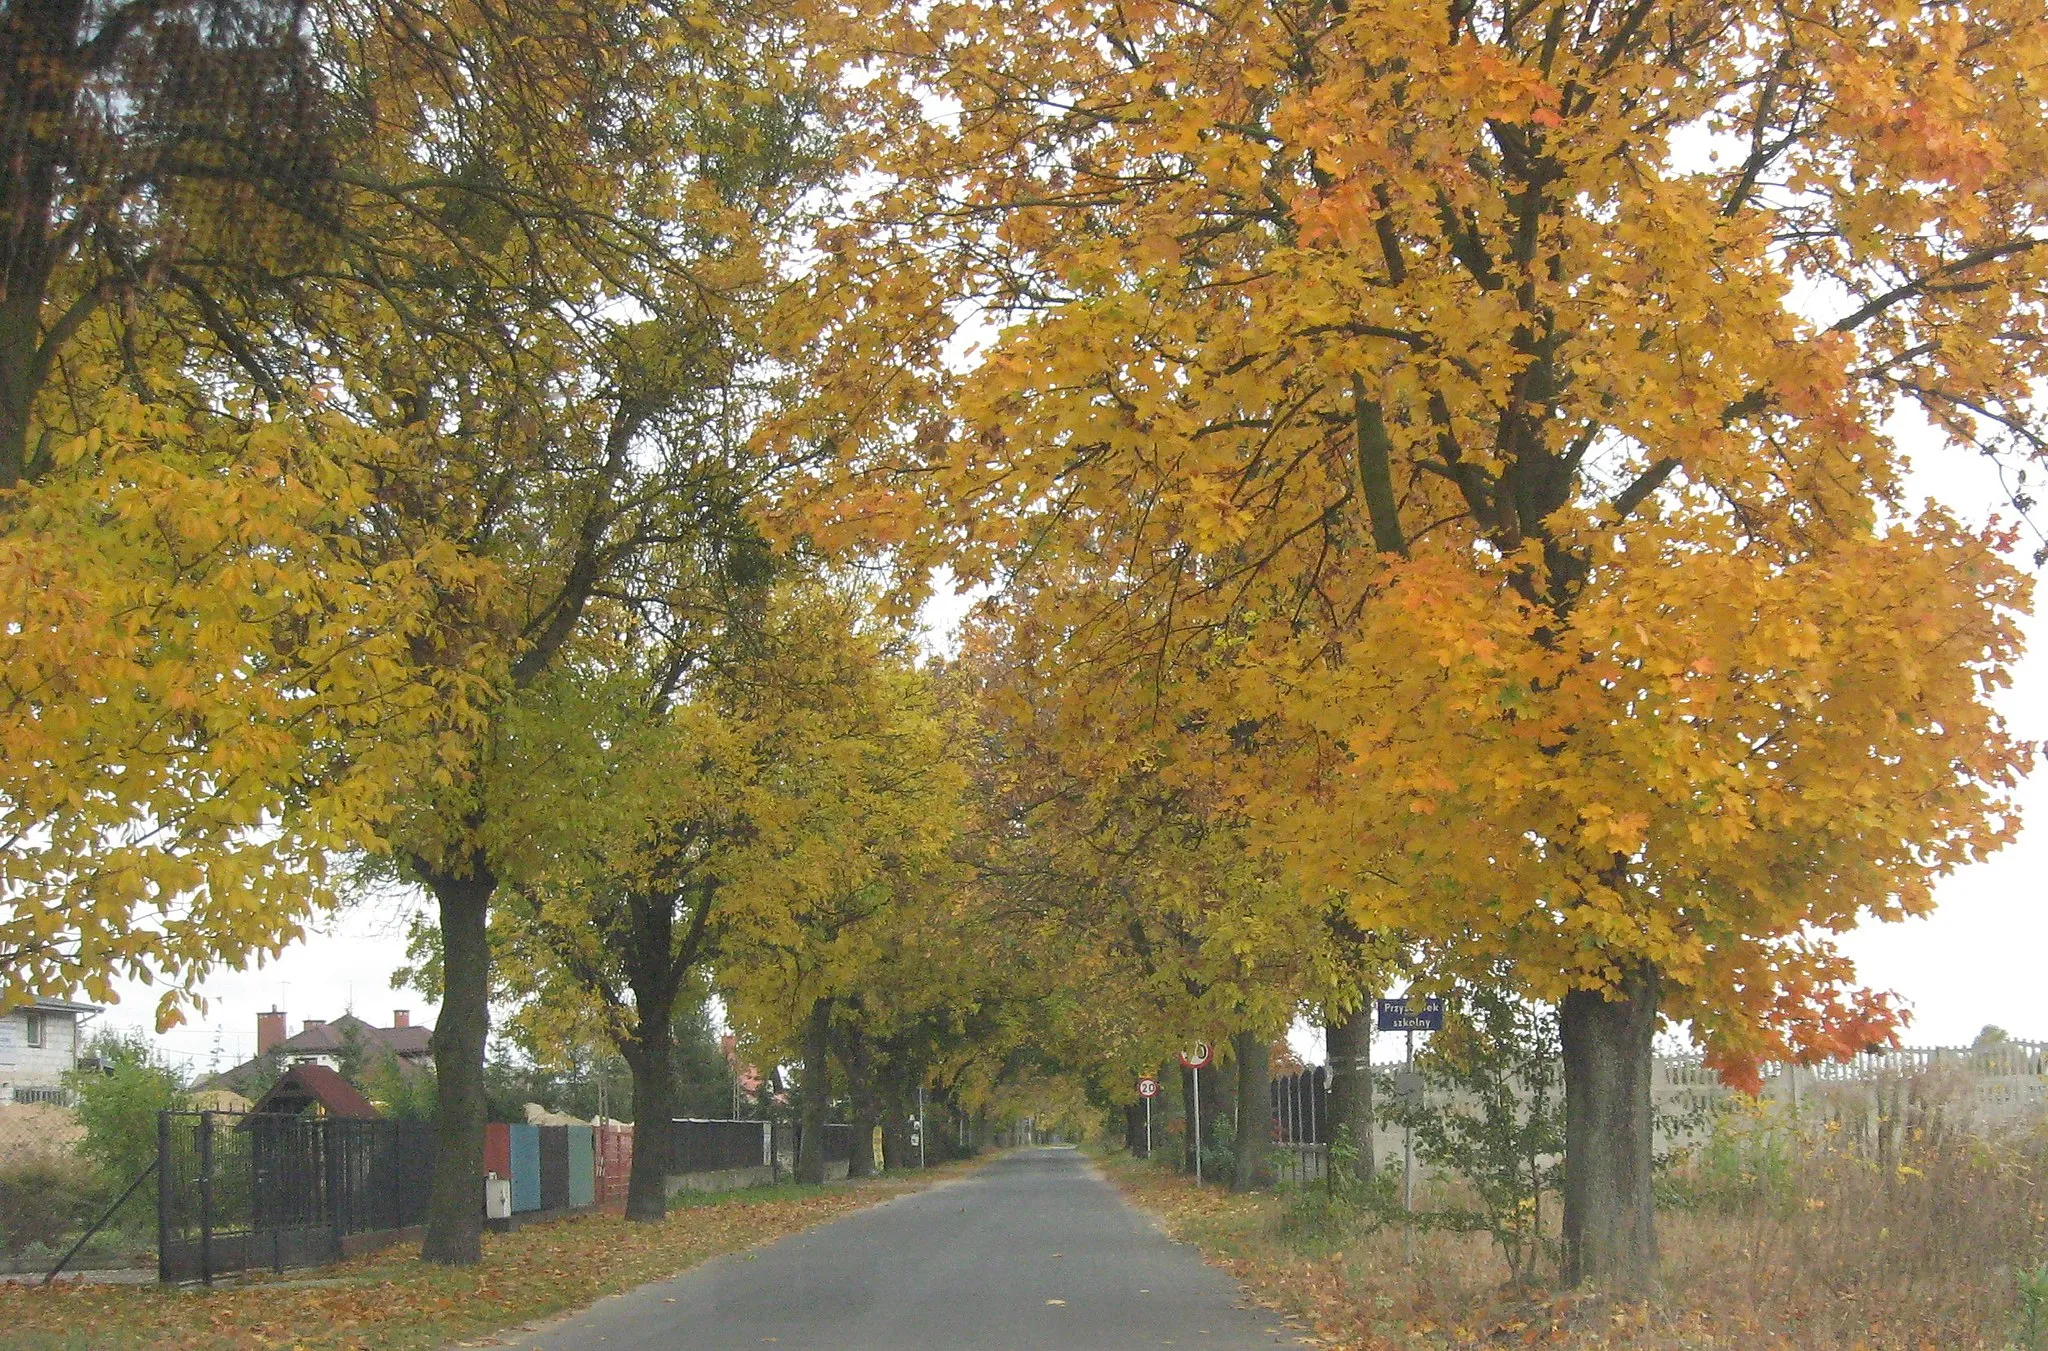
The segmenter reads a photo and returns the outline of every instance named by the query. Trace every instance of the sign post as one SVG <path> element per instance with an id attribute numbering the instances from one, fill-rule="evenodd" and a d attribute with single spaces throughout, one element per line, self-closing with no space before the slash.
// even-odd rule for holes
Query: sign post
<path id="1" fill-rule="evenodd" d="M 1202 1150 L 1200 1124 L 1200 1111 L 1199 1070 L 1210 1063 L 1214 1050 L 1207 1041 L 1198 1041 L 1188 1050 L 1178 1053 L 1179 1062 L 1192 1072 L 1192 1090 L 1190 1106 L 1190 1115 L 1196 1179 L 1198 1186 L 1202 1184 Z"/>
<path id="2" fill-rule="evenodd" d="M 1379 1031 L 1403 1031 L 1406 1035 L 1406 1057 L 1401 1087 L 1407 1093 L 1420 1098 L 1421 1086 L 1414 1069 L 1414 1035 L 1416 1031 L 1440 1031 L 1444 1024 L 1444 1003 L 1441 997 L 1412 995 L 1378 1000 L 1376 1006 L 1376 1026 Z M 1413 1214 L 1413 1131 L 1410 1125 L 1404 1129 L 1404 1145 L 1402 1195 L 1404 1213 Z M 1413 1263 L 1413 1227 L 1410 1223 L 1404 1227 L 1404 1261 Z"/>
<path id="3" fill-rule="evenodd" d="M 1413 1132 L 1411 1124 L 1404 1128 L 1404 1159 L 1402 1195 L 1404 1214 L 1412 1217 L 1413 1207 Z M 1413 1228 L 1411 1219 L 1404 1224 L 1404 1264 L 1413 1264 Z M 1413 1076 L 1413 1043 L 1414 1033 L 1412 1029 L 1405 1032 L 1406 1040 L 1406 1052 L 1404 1068 L 1408 1075 Z"/>
<path id="4" fill-rule="evenodd" d="M 1148 1160 L 1152 1147 L 1152 1100 L 1160 1091 L 1159 1083 L 1152 1075 L 1148 1074 L 1139 1079 L 1138 1090 L 1144 1102 L 1146 1123 L 1145 1146 L 1145 1154 Z"/>

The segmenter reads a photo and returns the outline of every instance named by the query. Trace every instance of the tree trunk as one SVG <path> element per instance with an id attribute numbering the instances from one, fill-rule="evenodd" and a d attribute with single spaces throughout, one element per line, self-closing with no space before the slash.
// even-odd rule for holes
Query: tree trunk
<path id="1" fill-rule="evenodd" d="M 1356 1173 L 1361 1180 L 1372 1177 L 1375 1171 L 1370 1045 L 1375 1010 L 1370 996 L 1361 1007 L 1345 1017 L 1326 1023 L 1326 1053 L 1328 1062 L 1327 1139 L 1336 1140 L 1339 1131 L 1345 1131 L 1357 1152 Z"/>
<path id="2" fill-rule="evenodd" d="M 880 1118 L 884 1168 L 891 1172 L 906 1170 L 914 1165 L 914 1151 L 910 1145 L 910 1127 L 907 1114 L 894 1102 L 883 1107 Z"/>
<path id="3" fill-rule="evenodd" d="M 0 240 L 0 491 L 11 490 L 32 473 L 28 435 L 31 411 L 42 386 L 37 360 L 52 275 L 62 251 L 52 239 L 65 229 L 56 221 L 60 164 L 91 145 L 82 117 L 80 91 L 88 70 L 80 51 L 93 37 L 82 30 L 91 9 L 80 0 L 44 0 L 34 4 L 9 5 L 0 19 L 0 44 L 8 58 L 0 76 L 0 130 L 8 149 L 7 173 L 0 175 L 0 218 L 8 225 Z"/>
<path id="4" fill-rule="evenodd" d="M 1626 974 L 1615 999 L 1596 991 L 1574 990 L 1565 997 L 1559 1015 L 1564 1064 L 1566 1123 L 1563 1236 L 1565 1283 L 1590 1283 L 1633 1294 L 1646 1290 L 1654 1279 L 1657 1260 L 1653 1199 L 1651 1078 L 1661 979 L 1656 968 L 1644 962 Z"/>
<path id="5" fill-rule="evenodd" d="M 863 1032 L 855 1026 L 843 1030 L 846 1046 L 844 1061 L 852 1107 L 853 1140 L 849 1171 L 849 1178 L 867 1178 L 878 1172 L 874 1149 L 874 1137 L 880 1118 L 880 1110 L 872 1045 Z"/>
<path id="6" fill-rule="evenodd" d="M 826 1180 L 825 1142 L 830 1113 L 831 1086 L 829 1064 L 831 1041 L 831 1000 L 827 998 L 815 1001 L 808 1017 L 804 1037 L 802 1128 L 796 1165 L 796 1181 L 819 1186 Z"/>
<path id="7" fill-rule="evenodd" d="M 903 1066 L 891 1057 L 880 1077 L 881 1089 L 881 1116 L 885 1168 L 890 1171 L 903 1171 L 916 1167 L 916 1152 L 911 1143 L 910 1096 L 906 1086 L 907 1074 Z"/>
<path id="8" fill-rule="evenodd" d="M 672 991 L 665 1003 L 656 995 L 643 995 L 636 991 L 637 1029 L 632 1046 L 622 1048 L 632 1073 L 636 1146 L 630 1167 L 626 1218 L 642 1221 L 659 1221 L 665 1218 L 667 1174 L 672 1164 L 670 1144 L 675 1090 L 672 1019 L 674 996 Z"/>
<path id="9" fill-rule="evenodd" d="M 1241 1031 L 1232 1038 L 1236 1057 L 1237 1101 L 1237 1125 L 1232 1190 L 1241 1192 L 1272 1185 L 1270 1162 L 1272 1115 L 1270 1079 L 1270 1041 L 1255 1031 Z"/>
<path id="10" fill-rule="evenodd" d="M 424 878 L 437 899 L 443 956 L 444 999 L 430 1043 L 436 1071 L 435 1155 L 421 1258 L 441 1264 L 464 1265 L 480 1262 L 483 1213 L 483 1141 L 486 1112 L 483 1069 L 489 1022 L 489 983 L 488 910 L 496 879 L 480 856 L 470 858 L 468 875 L 433 874 Z"/>

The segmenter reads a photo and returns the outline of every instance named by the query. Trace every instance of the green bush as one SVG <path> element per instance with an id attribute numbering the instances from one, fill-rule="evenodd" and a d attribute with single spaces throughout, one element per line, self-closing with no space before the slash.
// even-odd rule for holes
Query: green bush
<path id="1" fill-rule="evenodd" d="M 67 1076 L 85 1133 L 79 1151 L 98 1173 L 98 1185 L 110 1199 L 150 1166 L 156 1158 L 158 1112 L 187 1107 L 178 1074 L 162 1061 L 146 1038 L 138 1033 L 101 1032 L 88 1043 L 79 1068 Z M 145 1185 L 134 1195 L 114 1222 L 117 1227 L 130 1228 L 154 1223 L 155 1187 Z"/>
<path id="2" fill-rule="evenodd" d="M 42 1156 L 0 1170 L 0 1254 L 15 1260 L 34 1250 L 51 1251 L 72 1240 L 97 1214 L 108 1199 L 103 1185 L 92 1169 L 72 1160 Z"/>
<path id="3" fill-rule="evenodd" d="M 432 1121 L 437 1103 L 437 1086 L 435 1072 L 430 1067 L 406 1066 L 389 1049 L 365 1064 L 356 1082 L 365 1094 L 389 1118 Z"/>
<path id="4" fill-rule="evenodd" d="M 1275 1225 L 1278 1239 L 1307 1256 L 1321 1256 L 1385 1226 L 1401 1213 L 1399 1160 L 1388 1160 L 1376 1174 L 1361 1176 L 1359 1152 L 1349 1127 L 1340 1124 L 1329 1146 L 1326 1177 L 1285 1187 L 1287 1202 Z"/>
<path id="5" fill-rule="evenodd" d="M 1236 1165 L 1236 1123 L 1232 1116 L 1219 1113 L 1212 1121 L 1206 1122 L 1207 1138 L 1201 1144 L 1202 1177 L 1205 1183 L 1229 1185 L 1235 1177 Z"/>
<path id="6" fill-rule="evenodd" d="M 1226 1146 L 1213 1141 L 1204 1142 L 1201 1153 L 1202 1177 L 1205 1184 L 1229 1185 L 1235 1177 L 1236 1159 L 1234 1145 Z"/>
<path id="7" fill-rule="evenodd" d="M 2015 1276 L 2019 1302 L 2018 1331 L 2022 1346 L 2032 1351 L 2048 1342 L 2048 1262 L 2032 1270 L 2021 1269 Z"/>
<path id="8" fill-rule="evenodd" d="M 1458 1202 L 1415 1213 L 1411 1222 L 1430 1228 L 1490 1234 L 1517 1283 L 1535 1279 L 1541 1259 L 1557 1255 L 1543 1199 L 1559 1190 L 1565 1131 L 1557 1018 L 1552 1008 L 1520 997 L 1507 987 L 1464 985 L 1451 994 L 1445 1027 L 1416 1058 L 1416 1066 L 1436 1098 L 1397 1096 L 1387 1082 L 1382 1118 L 1413 1130 L 1417 1158 L 1438 1172 L 1459 1178 L 1466 1184 Z"/>
<path id="9" fill-rule="evenodd" d="M 1288 1193 L 1287 1204 L 1276 1221 L 1276 1232 L 1281 1241 L 1306 1256 L 1321 1256 L 1348 1243 L 1354 1235 L 1378 1228 L 1382 1218 L 1376 1209 L 1362 1205 L 1350 1194 L 1313 1183 Z"/>
<path id="10" fill-rule="evenodd" d="M 1714 1118 L 1711 1133 L 1705 1142 L 1656 1179 L 1658 1205 L 1668 1209 L 1732 1214 L 1759 1212 L 1786 1215 L 1802 1203 L 1792 1177 L 1794 1141 L 1789 1129 L 1770 1119 L 1766 1108 L 1740 1099 Z"/>

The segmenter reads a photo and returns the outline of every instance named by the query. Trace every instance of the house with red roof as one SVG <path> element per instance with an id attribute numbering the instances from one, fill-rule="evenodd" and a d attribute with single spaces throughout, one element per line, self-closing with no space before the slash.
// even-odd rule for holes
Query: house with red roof
<path id="1" fill-rule="evenodd" d="M 403 1068 L 432 1068 L 431 1027 L 411 1023 L 408 1009 L 395 1009 L 391 1027 L 378 1027 L 349 1012 L 333 1020 L 306 1019 L 298 1033 L 287 1036 L 286 1014 L 274 1008 L 257 1014 L 257 1056 L 234 1067 L 203 1079 L 193 1087 L 195 1091 L 227 1090 L 252 1096 L 278 1067 L 313 1065 L 336 1071 L 351 1048 L 363 1061 L 375 1060 L 388 1051 Z"/>

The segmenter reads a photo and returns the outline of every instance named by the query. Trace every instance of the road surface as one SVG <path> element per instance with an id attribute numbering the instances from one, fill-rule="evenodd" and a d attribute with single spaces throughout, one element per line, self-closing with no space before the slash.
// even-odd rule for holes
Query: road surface
<path id="1" fill-rule="evenodd" d="M 1013 1153 L 969 1174 L 745 1253 L 718 1258 L 678 1277 L 607 1299 L 578 1314 L 505 1339 L 510 1346 L 549 1351 L 715 1351 L 773 1346 L 779 1351 L 1109 1351 L 1166 1345 L 1236 1351 L 1295 1344 L 1299 1335 L 1266 1311 L 1249 1308 L 1229 1276 L 1202 1263 L 1194 1248 L 1171 1243 L 1153 1221 L 1128 1206 L 1076 1150 L 1048 1147 Z"/>

